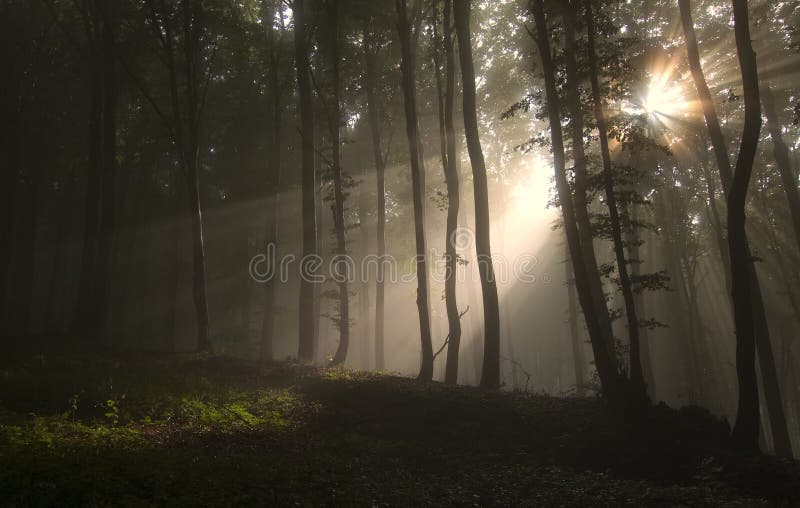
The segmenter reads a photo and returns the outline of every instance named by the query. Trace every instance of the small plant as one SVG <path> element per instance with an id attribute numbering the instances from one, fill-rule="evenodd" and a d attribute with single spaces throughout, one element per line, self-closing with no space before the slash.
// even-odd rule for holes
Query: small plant
<path id="1" fill-rule="evenodd" d="M 76 393 L 71 396 L 68 400 L 68 407 L 67 411 L 64 415 L 71 419 L 75 419 L 77 412 L 80 399 L 80 395 Z"/>
<path id="2" fill-rule="evenodd" d="M 119 422 L 120 413 L 119 402 L 113 399 L 107 399 L 105 405 L 105 411 L 104 416 L 113 426 L 117 426 Z M 124 393 L 121 397 L 121 400 L 125 398 Z"/>

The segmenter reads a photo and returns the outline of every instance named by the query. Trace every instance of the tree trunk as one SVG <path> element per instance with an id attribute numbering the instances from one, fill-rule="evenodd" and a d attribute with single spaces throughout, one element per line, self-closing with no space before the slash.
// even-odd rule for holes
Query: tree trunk
<path id="1" fill-rule="evenodd" d="M 364 75 L 367 100 L 368 118 L 371 136 L 374 161 L 376 169 L 377 220 L 376 227 L 377 251 L 378 260 L 376 280 L 375 341 L 375 370 L 384 370 L 385 296 L 385 282 L 384 259 L 386 252 L 385 230 L 386 218 L 385 175 L 385 162 L 382 151 L 378 102 L 375 89 L 375 64 L 376 57 L 370 44 L 371 40 L 369 30 L 365 27 L 364 34 L 365 73 Z"/>
<path id="2" fill-rule="evenodd" d="M 472 167 L 475 205 L 475 234 L 476 252 L 483 297 L 484 323 L 484 354 L 480 385 L 484 388 L 498 388 L 500 384 L 500 324 L 498 296 L 490 243 L 490 221 L 488 188 L 485 163 L 479 137 L 476 109 L 475 77 L 472 57 L 470 27 L 470 0 L 454 0 L 453 10 L 459 46 L 459 54 L 462 77 L 464 126 L 468 151 Z"/>
<path id="3" fill-rule="evenodd" d="M 566 252 L 565 263 L 565 282 L 567 287 L 568 305 L 568 321 L 572 351 L 573 364 L 575 380 L 576 397 L 581 397 L 585 396 L 584 361 L 583 354 L 578 325 L 578 314 L 575 299 L 575 289 L 573 281 L 574 276 L 569 257 L 569 249 L 567 245 Z"/>
<path id="4" fill-rule="evenodd" d="M 396 0 L 396 7 L 399 17 L 398 29 L 402 56 L 401 65 L 406 127 L 409 148 L 412 179 L 416 253 L 417 286 L 417 304 L 419 316 L 421 345 L 421 365 L 418 379 L 428 381 L 432 379 L 433 371 L 433 354 L 428 297 L 429 293 L 423 206 L 424 200 L 424 161 L 421 156 L 416 103 L 415 68 L 414 50 L 411 45 L 410 29 L 405 0 Z"/>
<path id="5" fill-rule="evenodd" d="M 100 216 L 98 252 L 94 295 L 98 299 L 95 306 L 97 315 L 93 317 L 94 327 L 94 334 L 98 343 L 103 339 L 110 315 L 108 291 L 110 274 L 112 270 L 112 260 L 111 255 L 114 238 L 116 202 L 116 125 L 117 91 L 115 55 L 115 14 L 113 3 L 103 3 L 102 19 L 102 85 L 103 89 L 102 124 L 101 212 Z"/>
<path id="6" fill-rule="evenodd" d="M 341 162 L 341 152 L 339 90 L 339 66 L 338 9 L 337 0 L 329 0 L 327 4 L 332 70 L 333 95 L 331 99 L 331 109 L 328 123 L 330 131 L 332 148 L 332 166 L 334 193 L 334 205 L 333 214 L 336 239 L 336 251 L 338 279 L 337 283 L 339 291 L 339 327 L 340 340 L 335 354 L 330 365 L 338 365 L 344 363 L 347 357 L 349 342 L 349 302 L 346 251 L 346 241 L 344 217 L 344 198 Z"/>
<path id="7" fill-rule="evenodd" d="M 266 234 L 266 245 L 276 253 L 278 242 L 278 217 L 280 209 L 280 203 L 282 136 L 282 96 L 279 76 L 280 68 L 280 47 L 274 36 L 274 29 L 270 23 L 269 33 L 271 49 L 270 64 L 270 84 L 272 99 L 271 152 L 268 167 L 270 172 L 269 177 L 269 190 L 271 194 L 271 208 L 269 212 L 268 227 Z M 262 362 L 273 360 L 273 353 L 276 285 L 278 281 L 273 277 L 265 285 L 265 300 L 259 351 L 259 357 Z M 281 23 L 281 36 L 283 33 L 283 23 Z"/>
<path id="8" fill-rule="evenodd" d="M 752 304 L 751 319 L 754 329 L 756 346 L 759 351 L 759 361 L 765 374 L 762 379 L 766 393 L 771 394 L 767 399 L 767 408 L 778 455 L 791 455 L 790 443 L 781 401 L 780 388 L 775 379 L 770 373 L 775 371 L 769 331 L 758 277 L 753 263 L 744 229 L 740 232 L 743 237 L 734 241 L 736 245 L 743 241 L 746 276 L 751 289 L 745 291 L 749 296 L 748 300 Z M 734 177 L 718 118 L 714 106 L 700 63 L 699 52 L 691 14 L 690 0 L 679 0 L 680 13 L 685 36 L 688 59 L 690 68 L 706 122 L 719 170 L 724 193 L 729 203 Z M 742 437 L 742 446 L 746 447 L 753 444 L 753 436 L 758 436 L 757 420 L 755 430 L 751 428 L 741 431 L 748 437 Z M 734 291 L 733 276 L 736 270 L 733 260 L 729 257 L 723 257 L 723 263 L 729 262 L 731 267 L 726 267 L 731 274 L 731 296 Z M 757 391 L 751 387 L 746 389 L 745 398 L 758 400 Z M 741 224 L 735 226 L 743 229 L 744 219 L 744 209 L 742 204 L 742 210 L 734 212 Z M 744 408 L 744 412 L 750 416 L 745 418 L 752 421 L 753 415 L 758 418 L 758 409 Z M 730 253 L 731 240 L 730 208 L 728 214 L 728 244 Z M 736 289 L 739 294 L 740 305 L 744 300 L 740 283 Z M 746 16 L 746 5 L 742 6 L 740 2 L 736 9 L 741 12 L 743 7 Z M 760 110 L 756 132 L 756 139 L 760 128 Z M 755 377 L 754 373 L 744 373 L 745 378 Z M 740 338 L 737 330 L 737 355 Z M 732 295 L 732 303 L 735 313 L 736 304 Z M 744 200 L 745 196 L 739 195 L 736 200 Z M 752 61 L 752 70 L 756 70 L 756 63 Z M 758 98 L 758 82 L 754 87 Z M 741 354 L 748 355 L 746 346 Z M 745 60 L 753 50 L 748 49 Z M 749 41 L 741 41 L 749 46 Z M 751 118 L 755 117 L 751 110 Z M 741 32 L 737 36 L 742 37 Z M 743 83 L 745 79 L 743 71 Z"/>
<path id="9" fill-rule="evenodd" d="M 580 8 L 579 1 L 573 1 L 571 5 L 565 9 L 564 23 L 565 29 L 565 50 L 564 55 L 567 78 L 567 104 L 570 116 L 574 178 L 574 208 L 591 294 L 604 337 L 610 348 L 614 349 L 615 339 L 594 249 L 594 237 L 588 211 L 587 190 L 588 181 L 587 162 L 584 146 L 584 117 L 579 88 L 579 79 L 576 55 L 578 50 L 575 39 L 575 29 L 577 12 Z"/>
<path id="10" fill-rule="evenodd" d="M 210 351 L 212 346 L 209 340 L 209 323 L 203 225 L 200 197 L 199 164 L 199 128 L 197 116 L 199 105 L 198 77 L 199 55 L 199 38 L 198 27 L 202 5 L 199 0 L 183 0 L 183 7 L 185 66 L 187 110 L 186 117 L 187 126 L 185 152 L 186 178 L 189 200 L 191 219 L 193 262 L 193 297 L 195 306 L 197 329 L 197 350 L 202 351 Z"/>
<path id="11" fill-rule="evenodd" d="M 629 276 L 622 237 L 620 217 L 616 201 L 610 153 L 607 136 L 608 132 L 601 99 L 597 66 L 597 58 L 595 53 L 591 1 L 585 0 L 588 37 L 588 57 L 590 72 L 590 77 L 595 114 L 599 135 L 603 165 L 603 181 L 607 205 L 610 216 L 612 239 L 624 302 L 629 334 L 630 376 L 634 397 L 647 398 L 640 358 L 639 322 L 637 317 L 631 281 Z"/>
<path id="12" fill-rule="evenodd" d="M 455 132 L 453 124 L 453 112 L 455 85 L 455 77 L 451 14 L 453 0 L 444 0 L 442 24 L 444 29 L 443 39 L 439 39 L 437 32 L 437 24 L 434 25 L 434 54 L 436 61 L 436 77 L 439 112 L 440 150 L 447 191 L 447 212 L 445 236 L 445 303 L 448 322 L 447 351 L 445 373 L 445 383 L 455 385 L 457 381 L 460 343 L 462 332 L 456 294 L 456 281 L 457 257 L 455 237 L 458 226 L 458 216 L 460 203 L 459 180 L 456 165 Z M 445 53 L 445 78 L 443 84 L 441 74 L 439 57 L 442 47 Z"/>
<path id="13" fill-rule="evenodd" d="M 40 153 L 35 153 L 36 147 L 30 146 L 27 168 L 29 181 L 25 188 L 21 219 L 18 232 L 18 251 L 19 289 L 15 295 L 15 299 L 18 303 L 17 311 L 12 320 L 16 325 L 12 327 L 16 332 L 18 336 L 24 336 L 31 333 L 33 298 L 33 292 L 35 284 L 37 233 L 39 220 L 42 209 L 41 194 L 45 175 Z"/>
<path id="14" fill-rule="evenodd" d="M 739 154 L 728 197 L 728 238 L 732 275 L 732 294 L 736 335 L 736 361 L 739 390 L 738 410 L 733 437 L 743 449 L 758 451 L 759 415 L 759 406 L 755 364 L 755 338 L 752 296 L 752 289 L 747 276 L 751 262 L 745 230 L 745 211 L 746 197 L 758 143 L 761 124 L 760 102 L 755 54 L 751 48 L 747 0 L 733 0 L 735 37 L 742 78 L 745 109 L 745 120 Z"/>
<path id="15" fill-rule="evenodd" d="M 99 55 L 95 54 L 92 60 L 90 75 L 90 103 L 88 129 L 88 150 L 83 243 L 77 305 L 71 331 L 79 342 L 86 344 L 94 342 L 91 336 L 91 321 L 96 312 L 95 306 L 97 286 L 95 280 L 98 268 L 98 249 L 100 234 L 100 219 L 102 187 L 102 120 L 103 98 L 102 76 Z"/>
<path id="16" fill-rule="evenodd" d="M 603 334 L 589 286 L 586 265 L 584 259 L 570 190 L 566 175 L 563 139 L 561 127 L 559 99 L 555 81 L 555 69 L 550 51 L 549 36 L 542 0 L 533 0 L 531 5 L 536 25 L 536 40 L 542 64 L 553 151 L 555 180 L 572 264 L 575 275 L 578 298 L 583 311 L 594 354 L 595 363 L 604 394 L 613 405 L 623 404 L 622 384 L 616 365 L 616 361 Z"/>
<path id="17" fill-rule="evenodd" d="M 182 214 L 185 205 L 182 201 L 181 194 L 178 190 L 178 184 L 179 176 L 175 170 L 171 171 L 172 180 L 170 188 L 173 205 L 173 217 L 171 217 L 169 230 L 172 237 L 169 241 L 168 260 L 169 264 L 169 277 L 167 283 L 167 331 L 169 335 L 168 344 L 168 351 L 174 354 L 177 350 L 177 303 L 180 278 L 179 273 L 181 264 L 180 257 Z"/>
<path id="18" fill-rule="evenodd" d="M 314 165 L 314 143 L 313 110 L 310 84 L 308 54 L 304 10 L 305 0 L 295 0 L 292 5 L 295 26 L 294 35 L 299 103 L 301 122 L 302 152 L 301 173 L 303 241 L 303 259 L 301 263 L 301 274 L 310 275 L 309 263 L 313 256 L 317 256 L 315 192 L 316 188 Z M 299 332 L 298 361 L 311 363 L 314 359 L 314 285 L 308 276 L 301 276 L 298 320 Z"/>
<path id="19" fill-rule="evenodd" d="M 0 98 L 3 109 L 1 113 L 4 119 L 0 136 L 0 147 L 5 167 L 0 173 L 0 318 L 5 316 L 6 297 L 10 295 L 9 287 L 11 282 L 10 265 L 13 253 L 14 213 L 19 176 L 22 113 L 21 100 L 23 70 L 15 66 L 17 59 L 10 59 L 12 63 L 10 71 L 0 82 Z M 8 26 L 4 23 L 3 34 L 9 35 Z M 4 49 L 14 51 L 13 47 L 9 44 Z M 0 336 L 6 335 L 9 331 L 0 331 Z"/>
<path id="20" fill-rule="evenodd" d="M 781 131 L 781 124 L 775 109 L 774 99 L 769 85 L 765 83 L 761 88 L 761 99 L 764 107 L 764 111 L 767 121 L 767 125 L 773 145 L 773 151 L 787 199 L 796 241 L 800 249 L 800 194 L 798 190 L 797 179 L 791 165 L 788 148 L 783 139 Z"/>

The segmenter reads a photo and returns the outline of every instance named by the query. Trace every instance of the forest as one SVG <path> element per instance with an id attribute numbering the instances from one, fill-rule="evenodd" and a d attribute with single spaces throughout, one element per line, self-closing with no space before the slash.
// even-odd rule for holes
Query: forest
<path id="1" fill-rule="evenodd" d="M 0 506 L 800 506 L 800 344 L 800 153 L 800 0 L 0 0 L 0 283 Z"/>

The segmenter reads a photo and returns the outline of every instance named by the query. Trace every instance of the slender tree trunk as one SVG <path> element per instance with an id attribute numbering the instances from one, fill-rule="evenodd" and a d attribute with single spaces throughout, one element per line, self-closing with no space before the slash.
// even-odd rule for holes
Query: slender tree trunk
<path id="1" fill-rule="evenodd" d="M 488 188 L 485 163 L 479 137 L 476 109 L 475 75 L 472 57 L 470 27 L 470 0 L 454 0 L 453 9 L 459 48 L 460 65 L 462 74 L 464 126 L 469 154 L 472 167 L 475 205 L 475 232 L 476 252 L 483 297 L 484 323 L 484 354 L 480 385 L 484 388 L 498 388 L 500 384 L 500 324 L 498 296 L 490 243 L 490 220 Z"/>
<path id="2" fill-rule="evenodd" d="M 571 344 L 575 381 L 576 397 L 585 397 L 584 360 L 578 325 L 578 313 L 575 298 L 575 289 L 573 279 L 574 277 L 569 258 L 569 249 L 567 245 L 566 250 L 566 255 L 564 263 L 565 267 L 565 280 L 567 288 L 568 304 L 568 320 Z"/>
<path id="3" fill-rule="evenodd" d="M 171 198 L 173 202 L 173 215 L 170 219 L 170 225 L 169 229 L 171 236 L 169 240 L 168 262 L 170 263 L 167 293 L 167 333 L 169 334 L 168 345 L 168 351 L 174 354 L 177 350 L 177 304 L 179 284 L 180 260 L 181 256 L 180 249 L 180 241 L 182 220 L 181 219 L 185 204 L 181 198 L 181 194 L 178 190 L 179 175 L 172 169 L 171 174 L 172 179 L 171 186 Z"/>
<path id="4" fill-rule="evenodd" d="M 112 249 L 114 238 L 116 202 L 116 125 L 117 91 L 115 55 L 115 31 L 116 15 L 113 2 L 103 3 L 102 12 L 102 84 L 103 88 L 102 129 L 101 219 L 95 282 L 96 286 L 94 291 L 97 302 L 95 306 L 97 314 L 94 318 L 94 332 L 97 342 L 101 341 L 109 324 L 108 322 L 110 315 L 108 291 L 112 265 Z"/>
<path id="5" fill-rule="evenodd" d="M 433 354 L 428 297 L 429 292 L 423 205 L 424 199 L 424 161 L 421 156 L 416 103 L 415 68 L 414 49 L 411 44 L 410 28 L 407 13 L 406 0 L 396 0 L 396 7 L 399 17 L 398 29 L 401 46 L 401 65 L 407 138 L 409 147 L 412 179 L 416 253 L 417 286 L 417 304 L 419 316 L 422 356 L 418 379 L 428 381 L 432 379 L 433 371 Z"/>
<path id="6" fill-rule="evenodd" d="M 649 396 L 653 400 L 657 400 L 656 395 L 656 386 L 653 357 L 651 347 L 651 335 L 643 328 L 640 335 L 642 365 Z M 639 248 L 638 243 L 640 238 L 637 230 L 635 227 L 631 228 L 632 236 L 632 250 L 631 259 L 639 259 Z M 646 311 L 646 303 L 645 294 L 641 293 L 638 296 L 637 307 L 643 315 Z M 654 259 L 654 243 L 652 239 L 647 242 L 647 253 L 648 259 Z M 632 276 L 635 278 L 640 275 L 641 262 L 632 265 Z M 637 217 L 635 207 L 633 218 L 635 224 Z"/>
<path id="7" fill-rule="evenodd" d="M 199 0 L 183 0 L 184 41 L 187 109 L 186 118 L 187 123 L 185 156 L 187 183 L 191 216 L 193 263 L 193 297 L 195 306 L 197 326 L 197 347 L 199 351 L 210 351 L 212 347 L 209 338 L 209 323 L 203 221 L 200 198 L 199 153 L 199 126 L 197 117 L 199 105 L 199 49 L 198 45 L 200 36 L 198 27 L 202 5 Z"/>
<path id="8" fill-rule="evenodd" d="M 384 259 L 386 252 L 385 230 L 386 216 L 385 181 L 385 162 L 382 151 L 378 102 L 375 87 L 376 69 L 376 49 L 371 46 L 371 34 L 366 26 L 364 32 L 365 73 L 364 75 L 367 100 L 368 118 L 371 136 L 374 161 L 376 169 L 377 220 L 376 227 L 377 251 L 378 261 L 376 279 L 375 342 L 375 369 L 380 370 L 384 369 L 385 295 L 385 280 Z"/>
<path id="9" fill-rule="evenodd" d="M 67 244 L 65 240 L 71 215 L 68 211 L 71 210 L 70 203 L 70 198 L 73 192 L 72 179 L 74 175 L 74 166 L 68 180 L 61 189 L 61 196 L 55 205 L 58 215 L 55 238 L 53 243 L 54 251 L 51 267 L 51 272 L 43 318 L 45 329 L 55 332 L 61 332 L 56 303 L 58 295 L 59 283 L 63 283 L 64 255 Z"/>
<path id="10" fill-rule="evenodd" d="M 366 370 L 370 370 L 371 363 L 370 324 L 370 284 L 366 277 L 362 277 L 358 279 L 359 287 L 359 331 L 358 336 L 361 367 Z M 368 213 L 369 203 L 366 186 L 367 176 L 366 165 L 361 166 L 361 183 L 358 190 L 359 203 L 358 207 L 360 252 L 361 267 L 365 266 L 365 262 L 369 252 L 369 240 Z"/>
<path id="11" fill-rule="evenodd" d="M 83 243 L 77 305 L 72 330 L 78 340 L 84 344 L 93 342 L 90 328 L 91 321 L 96 312 L 94 305 L 96 301 L 96 287 L 95 279 L 98 267 L 98 249 L 100 234 L 100 215 L 102 168 L 102 119 L 103 99 L 102 76 L 99 55 L 95 53 L 92 58 L 90 74 L 90 103 L 88 129 L 88 167 L 86 183 Z"/>
<path id="12" fill-rule="evenodd" d="M 24 336 L 31 333 L 33 298 L 33 292 L 35 285 L 37 240 L 38 225 L 42 210 L 41 193 L 45 175 L 40 154 L 34 152 L 37 148 L 32 146 L 28 149 L 30 154 L 27 166 L 29 181 L 25 189 L 24 205 L 18 233 L 18 264 L 20 286 L 14 298 L 18 301 L 17 312 L 13 319 L 16 325 L 14 328 L 19 336 Z"/>
<path id="13" fill-rule="evenodd" d="M 275 31 L 271 23 L 268 28 L 268 33 L 270 48 L 270 87 L 272 102 L 272 115 L 270 147 L 271 151 L 268 164 L 269 176 L 268 188 L 271 195 L 271 208 L 269 212 L 268 223 L 266 234 L 266 244 L 277 251 L 278 239 L 281 182 L 282 128 L 282 92 L 280 84 L 280 45 L 284 29 L 282 20 L 279 35 L 276 41 Z M 275 302 L 277 282 L 273 276 L 265 285 L 265 296 L 259 353 L 259 357 L 262 362 L 273 360 L 273 351 L 275 316 Z M 283 4 L 277 2 L 278 9 Z"/>
<path id="14" fill-rule="evenodd" d="M 0 155 L 5 166 L 0 173 L 0 318 L 4 317 L 6 309 L 5 305 L 11 283 L 10 264 L 13 253 L 13 237 L 16 194 L 19 178 L 19 171 L 21 136 L 21 122 L 22 118 L 21 99 L 23 70 L 14 66 L 18 59 L 14 58 L 6 76 L 0 82 L 0 100 L 3 107 L 2 114 L 3 120 L 0 135 Z M 11 36 L 9 23 L 4 22 L 2 29 L 3 36 Z M 5 39 L 3 49 L 10 52 L 16 48 Z M 4 335 L 9 331 L 0 331 L 0 336 Z"/>
<path id="15" fill-rule="evenodd" d="M 756 346 L 759 351 L 759 362 L 762 367 L 764 390 L 769 395 L 766 402 L 776 449 L 779 455 L 791 455 L 791 448 L 783 410 L 777 376 L 772 375 L 775 371 L 768 325 L 758 277 L 752 259 L 743 227 L 744 221 L 744 207 L 740 210 L 734 210 L 733 215 L 742 223 L 734 226 L 742 230 L 745 252 L 743 258 L 748 261 L 745 266 L 747 278 L 750 289 L 745 291 L 752 306 L 751 310 Z M 730 253 L 731 239 L 731 224 L 730 196 L 734 178 L 724 139 L 711 95 L 705 80 L 700 62 L 698 46 L 691 15 L 690 0 L 678 0 L 686 42 L 687 53 L 690 68 L 706 122 L 720 174 L 723 190 L 729 204 L 728 217 L 728 244 Z M 758 418 L 758 407 L 741 409 L 747 423 L 737 435 L 740 439 L 742 446 L 746 447 L 754 443 L 753 436 L 758 436 L 758 421 L 755 429 L 750 428 L 753 415 Z M 733 279 L 738 268 L 731 257 L 723 258 L 723 263 L 730 261 L 731 285 L 731 295 L 737 290 L 740 306 L 745 300 L 740 283 L 735 289 Z M 753 387 L 740 387 L 741 396 L 749 400 L 749 404 L 758 399 L 758 392 Z M 750 368 L 743 364 L 745 381 L 754 376 L 747 372 Z M 737 354 L 741 337 L 737 326 Z M 738 200 L 744 200 L 740 182 Z M 760 110 L 756 132 L 756 139 L 760 128 Z M 736 297 L 731 296 L 735 315 Z M 745 346 L 741 353 L 747 357 L 748 351 Z M 733 239 L 733 244 L 738 245 L 742 239 Z M 751 49 L 746 51 L 745 59 L 752 53 Z M 741 2 L 735 9 L 742 12 Z M 752 62 L 752 71 L 756 69 L 755 62 Z M 748 176 L 747 182 L 749 185 L 749 173 L 741 177 Z M 755 86 L 757 98 L 758 82 Z M 755 117 L 751 109 L 751 120 Z M 743 34 L 736 34 L 741 39 Z M 737 38 L 737 50 L 739 42 Z M 743 84 L 745 79 L 743 72 Z M 743 357 L 743 363 L 747 362 Z M 746 4 L 744 10 L 746 15 Z"/>
<path id="16" fill-rule="evenodd" d="M 572 264 L 575 275 L 578 298 L 583 311 L 594 354 L 595 363 L 604 393 L 610 402 L 615 405 L 624 404 L 622 386 L 615 359 L 603 334 L 589 286 L 586 265 L 584 259 L 570 190 L 566 175 L 564 148 L 560 116 L 560 108 L 555 79 L 555 69 L 552 59 L 549 41 L 549 34 L 542 0 L 533 0 L 531 5 L 536 25 L 536 42 L 539 50 L 545 81 L 545 88 L 553 151 L 555 180 Z"/>
<path id="17" fill-rule="evenodd" d="M 588 37 L 588 56 L 592 94 L 603 162 L 603 180 L 607 206 L 609 211 L 613 244 L 624 302 L 629 334 L 630 375 L 634 396 L 638 397 L 647 398 L 640 358 L 639 324 L 633 295 L 632 284 L 629 276 L 622 237 L 621 224 L 615 193 L 610 154 L 607 135 L 608 132 L 601 98 L 594 42 L 593 15 L 590 0 L 585 0 Z"/>
<path id="18" fill-rule="evenodd" d="M 444 32 L 442 41 L 435 33 L 435 54 L 437 58 L 442 47 L 445 53 L 445 78 L 442 84 L 440 64 L 436 61 L 436 77 L 438 96 L 441 155 L 447 190 L 447 212 L 445 236 L 445 300 L 448 323 L 448 339 L 445 375 L 445 382 L 453 385 L 457 383 L 459 354 L 462 331 L 456 295 L 456 281 L 457 257 L 455 237 L 458 226 L 458 216 L 460 204 L 459 179 L 456 164 L 455 132 L 453 124 L 453 114 L 455 83 L 455 69 L 451 13 L 453 0 L 445 0 L 442 21 Z"/>
<path id="19" fill-rule="evenodd" d="M 281 133 L 282 111 L 280 88 L 277 72 L 277 57 L 273 58 L 271 85 L 272 89 L 273 109 L 272 134 L 270 164 L 270 181 L 269 188 L 271 196 L 266 241 L 267 248 L 277 250 L 278 242 L 278 218 L 280 207 L 281 164 Z M 274 325 L 275 321 L 275 299 L 277 282 L 274 277 L 266 283 L 265 296 L 259 353 L 259 357 L 262 362 L 273 360 Z M 275 259 L 268 261 L 274 263 Z"/>
<path id="20" fill-rule="evenodd" d="M 773 147 L 773 151 L 787 199 L 797 244 L 800 250 L 800 196 L 797 179 L 791 165 L 788 148 L 783 139 L 781 131 L 781 124 L 776 111 L 772 92 L 768 84 L 764 84 L 761 88 L 761 98 Z"/>
<path id="21" fill-rule="evenodd" d="M 304 10 L 305 0 L 295 0 L 292 6 L 295 26 L 294 34 L 300 115 L 301 119 L 302 153 L 301 172 L 303 240 L 303 259 L 301 263 L 301 274 L 310 275 L 309 263 L 317 254 L 315 191 L 316 187 L 314 167 L 314 144 L 313 111 L 309 72 L 309 67 Z M 299 336 L 298 359 L 302 362 L 312 362 L 314 358 L 314 283 L 307 277 L 301 277 L 299 307 Z"/>
<path id="22" fill-rule="evenodd" d="M 565 50 L 564 55 L 567 78 L 567 104 L 570 115 L 570 130 L 572 141 L 572 147 L 574 178 L 574 202 L 575 214 L 588 277 L 588 282 L 602 332 L 609 347 L 613 349 L 615 341 L 610 317 L 594 250 L 594 237 L 588 211 L 587 188 L 588 183 L 587 162 L 584 146 L 584 115 L 580 97 L 578 68 L 575 55 L 578 51 L 575 39 L 576 16 L 580 8 L 580 0 L 573 0 L 570 6 L 565 8 L 564 24 L 565 28 Z"/>
<path id="23" fill-rule="evenodd" d="M 705 79 L 701 65 L 697 40 L 692 20 L 690 0 L 678 0 L 679 7 L 686 44 L 689 65 L 690 69 L 704 116 L 719 170 L 723 188 L 727 192 L 730 187 L 732 176 L 732 171 L 724 139 L 711 94 Z"/>
<path id="24" fill-rule="evenodd" d="M 325 183 L 321 177 L 322 173 L 322 155 L 320 151 L 316 150 L 314 161 L 316 180 L 315 201 L 316 239 L 317 252 L 322 253 L 328 252 L 327 237 L 323 232 L 328 231 L 325 224 L 324 205 Z M 327 343 L 330 327 L 326 326 L 322 329 L 322 311 L 323 299 L 322 294 L 323 284 L 313 284 L 313 291 L 313 359 L 319 360 L 320 344 Z M 317 147 L 324 147 L 324 137 L 319 126 L 315 126 L 315 138 Z M 323 333 L 326 340 L 322 340 Z"/>
<path id="25" fill-rule="evenodd" d="M 732 273 L 732 293 L 736 334 L 736 361 L 739 386 L 739 403 L 733 437 L 744 449 L 756 451 L 758 447 L 759 419 L 759 406 L 755 364 L 755 335 L 752 308 L 752 289 L 747 276 L 751 262 L 745 230 L 745 211 L 746 197 L 758 143 L 761 124 L 760 102 L 755 54 L 751 48 L 747 0 L 733 0 L 735 37 L 742 76 L 745 110 L 745 120 L 739 154 L 728 198 L 728 239 Z"/>
<path id="26" fill-rule="evenodd" d="M 339 74 L 338 5 L 337 0 L 329 0 L 327 4 L 332 70 L 333 95 L 331 99 L 331 108 L 329 121 L 332 149 L 332 166 L 334 193 L 334 205 L 333 214 L 336 237 L 336 253 L 339 279 L 337 283 L 339 291 L 339 329 L 340 339 L 339 344 L 331 364 L 336 365 L 344 363 L 347 357 L 349 345 L 349 304 L 348 283 L 346 255 L 346 241 L 344 217 L 344 195 L 342 178 L 341 157 L 340 118 L 341 114 L 339 103 Z"/>

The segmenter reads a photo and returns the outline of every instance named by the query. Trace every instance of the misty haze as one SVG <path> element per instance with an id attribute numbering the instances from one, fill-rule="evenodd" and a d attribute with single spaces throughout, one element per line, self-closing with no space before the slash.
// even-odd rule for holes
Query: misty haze
<path id="1" fill-rule="evenodd" d="M 800 344 L 800 12 L 799 0 L 3 0 L 0 4 L 0 86 L 0 506 L 800 506 Z"/>

